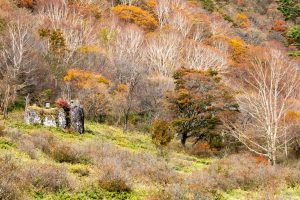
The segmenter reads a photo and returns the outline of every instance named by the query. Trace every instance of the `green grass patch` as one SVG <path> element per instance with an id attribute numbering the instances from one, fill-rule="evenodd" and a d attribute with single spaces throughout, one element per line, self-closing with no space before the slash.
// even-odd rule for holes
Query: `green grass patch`
<path id="1" fill-rule="evenodd" d="M 9 138 L 1 137 L 0 138 L 0 149 L 10 149 L 16 147 L 16 146 Z"/>
<path id="2" fill-rule="evenodd" d="M 34 192 L 33 194 L 33 198 L 37 200 L 89 200 L 96 200 L 94 199 L 101 200 L 139 200 L 139 199 L 136 194 L 128 192 L 110 192 L 95 186 L 90 186 L 78 192 L 74 193 L 72 193 L 68 191 L 61 191 L 57 193 L 46 193 Z"/>

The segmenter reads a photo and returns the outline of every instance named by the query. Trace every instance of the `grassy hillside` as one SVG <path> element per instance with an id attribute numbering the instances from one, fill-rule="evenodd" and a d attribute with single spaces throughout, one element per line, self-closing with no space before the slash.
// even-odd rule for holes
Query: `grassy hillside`
<path id="1" fill-rule="evenodd" d="M 137 132 L 130 132 L 124 133 L 121 129 L 101 124 L 90 122 L 86 123 L 87 134 L 81 135 L 73 133 L 55 128 L 47 128 L 40 126 L 27 125 L 22 122 L 22 112 L 17 112 L 12 114 L 8 120 L 2 120 L 2 128 L 0 142 L 0 153 L 1 157 L 9 157 L 10 161 L 17 165 L 17 168 L 41 167 L 44 171 L 53 167 L 59 170 L 66 170 L 66 174 L 63 175 L 59 172 L 47 175 L 42 172 L 39 174 L 31 174 L 34 176 L 40 176 L 40 178 L 59 179 L 63 180 L 47 180 L 46 183 L 33 183 L 25 193 L 30 197 L 36 199 L 99 199 L 103 198 L 112 199 L 146 199 L 154 192 L 158 192 L 168 180 L 162 179 L 171 179 L 175 176 L 184 177 L 197 170 L 201 170 L 211 163 L 215 159 L 201 159 L 188 155 L 183 152 L 171 152 L 165 159 L 157 158 L 155 146 L 151 142 L 149 135 Z M 119 171 L 113 168 L 122 166 L 121 171 L 115 173 L 112 178 L 130 179 L 130 191 L 123 192 L 119 192 L 118 186 L 115 186 L 117 192 L 103 189 L 95 186 L 98 180 L 101 169 L 98 162 L 109 162 L 107 170 Z M 126 174 L 127 171 L 140 170 L 132 173 L 140 174 L 133 177 L 125 177 L 133 174 Z M 65 184 L 59 184 L 67 177 L 72 179 L 71 183 Z M 128 159 L 134 163 L 125 163 L 133 166 L 123 166 L 122 162 Z M 109 171 L 104 179 L 109 179 Z M 113 187 L 110 182 L 108 187 Z M 103 183 L 105 189 L 106 183 Z"/>
<path id="2" fill-rule="evenodd" d="M 224 161 L 213 158 L 199 158 L 189 155 L 182 151 L 176 150 L 177 142 L 172 142 L 170 152 L 166 158 L 157 157 L 156 150 L 150 139 L 149 135 L 137 132 L 130 132 L 124 133 L 121 129 L 102 124 L 91 122 L 86 123 L 87 134 L 81 135 L 58 129 L 27 125 L 23 123 L 21 112 L 14 112 L 8 120 L 1 120 L 0 155 L 1 173 L 8 173 L 12 175 L 2 177 L 0 186 L 4 192 L 0 193 L 5 199 L 17 199 L 21 198 L 36 199 L 194 199 L 193 190 L 185 190 L 186 185 L 197 190 L 203 186 L 198 182 L 194 183 L 193 178 L 207 182 L 219 183 L 218 176 L 210 173 L 216 165 L 219 171 L 228 167 L 232 168 L 236 171 L 246 172 L 240 166 L 251 169 L 252 164 L 241 157 L 233 158 Z M 288 197 L 292 199 L 300 199 L 300 190 L 297 186 L 296 178 L 294 188 L 287 185 L 279 185 L 280 189 L 272 193 L 261 188 L 263 184 L 256 180 L 260 186 L 254 187 L 256 183 L 250 184 L 246 181 L 238 182 L 238 187 L 230 186 L 232 180 L 242 180 L 237 178 L 240 174 L 229 173 L 231 177 L 223 176 L 223 181 L 227 184 L 224 189 L 217 185 L 212 186 L 214 191 L 207 189 L 213 199 L 250 199 L 263 199 L 272 194 L 274 198 Z M 262 166 L 255 164 L 254 168 L 261 168 L 260 173 L 270 173 Z M 210 178 L 204 174 L 198 174 L 208 169 Z M 263 178 L 269 179 L 268 175 L 262 174 Z M 206 188 L 200 195 L 205 195 Z M 249 175 L 244 175 L 246 180 Z M 203 188 L 207 187 L 204 182 Z M 256 171 L 253 176 L 257 176 Z"/>

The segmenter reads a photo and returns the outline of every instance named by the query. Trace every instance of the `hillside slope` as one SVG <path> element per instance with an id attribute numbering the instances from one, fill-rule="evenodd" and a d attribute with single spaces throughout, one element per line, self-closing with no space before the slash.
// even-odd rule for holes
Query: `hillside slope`
<path id="1" fill-rule="evenodd" d="M 11 176 L 2 177 L 1 194 L 5 199 L 104 199 L 194 199 L 191 191 L 186 191 L 184 184 L 189 185 L 192 177 L 207 168 L 218 159 L 208 158 L 196 158 L 185 153 L 176 151 L 176 142 L 171 143 L 172 149 L 166 158 L 157 157 L 157 152 L 148 134 L 133 132 L 124 133 L 118 128 L 91 122 L 86 123 L 87 134 L 81 135 L 54 128 L 47 128 L 39 126 L 24 125 L 21 112 L 14 112 L 9 119 L 1 121 L 0 153 L 1 173 L 11 173 Z M 214 198 L 229 199 L 249 199 L 249 195 L 254 199 L 260 199 L 266 192 L 258 189 L 248 191 L 237 188 L 224 192 L 216 190 Z M 279 198 L 287 196 L 292 199 L 300 199 L 300 189 L 287 189 L 284 185 L 281 190 L 275 193 Z"/>

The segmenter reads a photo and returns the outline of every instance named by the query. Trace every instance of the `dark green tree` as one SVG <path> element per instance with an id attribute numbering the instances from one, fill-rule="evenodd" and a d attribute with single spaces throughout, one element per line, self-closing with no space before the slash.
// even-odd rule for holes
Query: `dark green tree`
<path id="1" fill-rule="evenodd" d="M 233 92 L 221 82 L 221 79 L 215 71 L 201 71 L 182 68 L 175 72 L 174 78 L 176 87 L 174 91 L 167 94 L 167 100 L 169 108 L 173 114 L 173 123 L 175 131 L 181 136 L 181 142 L 184 147 L 188 138 L 194 138 L 194 144 L 201 140 L 207 141 L 212 146 L 217 148 L 221 146 L 222 142 L 221 131 L 223 127 L 221 122 L 224 120 L 234 120 L 234 116 L 238 113 L 238 106 L 233 96 Z"/>

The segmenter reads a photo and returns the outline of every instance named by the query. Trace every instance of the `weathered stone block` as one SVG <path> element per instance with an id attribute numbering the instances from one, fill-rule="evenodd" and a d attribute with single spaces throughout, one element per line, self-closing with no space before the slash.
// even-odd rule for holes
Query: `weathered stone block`
<path id="1" fill-rule="evenodd" d="M 40 124 L 42 123 L 42 119 L 39 114 L 40 113 L 30 107 L 28 107 L 25 112 L 25 123 L 28 124 L 34 124 L 32 125 Z"/>
<path id="2" fill-rule="evenodd" d="M 65 128 L 63 129 L 67 128 L 67 118 L 66 113 L 63 109 L 59 109 L 58 116 L 58 126 L 61 128 Z"/>
<path id="3" fill-rule="evenodd" d="M 72 129 L 77 132 L 81 134 L 85 133 L 84 132 L 84 111 L 82 107 L 81 106 L 78 101 L 74 100 L 72 101 L 71 101 L 70 118 L 71 125 L 71 129 Z"/>

